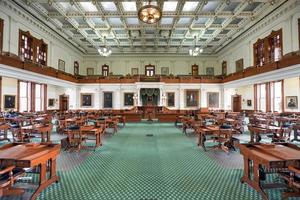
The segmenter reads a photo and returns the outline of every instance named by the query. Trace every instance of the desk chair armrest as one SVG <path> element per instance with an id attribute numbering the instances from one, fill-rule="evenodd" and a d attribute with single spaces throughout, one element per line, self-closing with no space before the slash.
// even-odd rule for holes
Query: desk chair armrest
<path id="1" fill-rule="evenodd" d="M 8 166 L 10 167 L 6 167 L 6 168 L 1 170 L 0 173 L 0 174 L 4 174 L 12 171 L 15 167 L 16 166 Z"/>

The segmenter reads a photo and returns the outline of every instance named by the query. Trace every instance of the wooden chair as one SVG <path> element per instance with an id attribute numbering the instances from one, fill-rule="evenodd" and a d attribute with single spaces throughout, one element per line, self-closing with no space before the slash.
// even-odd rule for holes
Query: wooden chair
<path id="1" fill-rule="evenodd" d="M 0 168 L 0 197 L 7 196 L 16 195 L 20 195 L 24 193 L 24 190 L 19 188 L 12 188 L 12 187 L 17 179 L 25 173 L 25 171 L 21 168 L 15 168 L 15 166 L 10 166 L 6 167 Z"/>
<path id="2" fill-rule="evenodd" d="M 8 130 L 10 129 L 10 125 L 6 124 L 2 124 L 4 125 L 0 125 L 0 141 L 8 140 L 6 141 L 10 142 L 10 139 L 8 137 Z"/>
<path id="3" fill-rule="evenodd" d="M 66 150 L 73 150 L 80 151 L 82 146 L 82 142 L 86 141 L 85 140 L 84 134 L 83 136 L 80 129 L 80 127 L 76 128 L 73 128 L 69 127 L 67 131 L 68 139 L 68 144 Z"/>
<path id="4" fill-rule="evenodd" d="M 291 134 L 291 133 L 293 129 L 293 127 L 291 125 L 287 126 L 282 125 L 280 130 L 279 131 L 274 133 L 272 138 L 272 142 L 290 142 Z"/>
<path id="5" fill-rule="evenodd" d="M 300 138 L 300 125 L 294 125 L 293 127 L 294 133 L 294 137 L 291 141 L 291 142 L 296 141 L 298 141 L 299 143 L 300 139 L 299 137 L 298 139 L 298 135 Z"/>
<path id="6" fill-rule="evenodd" d="M 300 169 L 298 168 L 292 167 L 294 166 L 289 166 L 288 168 L 288 172 L 290 173 L 280 173 L 280 175 L 283 179 L 287 181 L 288 185 L 288 186 L 291 190 L 292 191 L 284 192 L 282 195 L 282 199 L 287 199 L 290 197 L 300 197 Z"/>
<path id="7" fill-rule="evenodd" d="M 233 131 L 234 131 L 232 127 L 231 126 L 227 126 L 221 125 L 219 130 L 214 138 L 219 144 L 218 146 L 222 148 L 221 149 L 227 153 L 229 153 L 230 150 L 234 150 L 235 152 L 235 149 L 233 141 Z"/>

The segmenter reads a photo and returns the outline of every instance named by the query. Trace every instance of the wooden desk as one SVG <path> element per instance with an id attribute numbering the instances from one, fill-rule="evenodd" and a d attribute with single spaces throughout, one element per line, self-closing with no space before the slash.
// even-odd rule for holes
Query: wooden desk
<path id="1" fill-rule="evenodd" d="M 30 137 L 30 135 L 34 133 L 35 134 L 41 134 L 41 142 L 45 142 L 45 132 L 46 134 L 47 142 L 51 142 L 50 137 L 51 133 L 52 125 L 34 124 L 36 125 L 32 125 L 26 126 L 21 127 L 21 133 L 24 140 L 24 134 L 29 134 L 29 139 Z M 49 130 L 44 130 L 45 128 L 49 128 Z"/>
<path id="2" fill-rule="evenodd" d="M 272 133 L 277 132 L 282 129 L 281 128 L 281 127 L 274 126 L 270 125 L 261 124 L 259 125 L 252 126 L 252 129 L 249 128 L 250 136 L 250 142 L 253 143 L 254 141 L 254 137 L 255 137 L 256 142 L 260 142 L 261 140 L 261 136 L 259 135 L 264 134 L 274 134 Z"/>
<path id="3" fill-rule="evenodd" d="M 89 125 L 87 126 L 81 126 L 80 128 L 81 134 L 88 135 L 92 135 L 96 137 L 95 140 L 95 148 L 98 148 L 96 147 L 102 146 L 101 138 L 101 134 L 105 133 L 104 132 L 104 127 L 97 127 Z"/>
<path id="4" fill-rule="evenodd" d="M 203 148 L 205 152 L 206 150 L 205 143 L 206 139 L 206 135 L 211 135 L 216 132 L 219 132 L 219 126 L 215 125 L 210 125 L 212 126 L 206 126 L 198 127 L 195 131 L 198 135 L 198 144 L 196 145 L 201 146 L 203 147 L 201 148 Z"/>
<path id="5" fill-rule="evenodd" d="M 56 173 L 56 159 L 60 151 L 60 144 L 40 143 L 11 143 L 0 147 L 0 161 L 1 165 L 6 166 L 14 165 L 14 166 L 22 168 L 29 168 L 38 167 L 40 168 L 39 173 L 39 186 L 36 190 L 31 196 L 31 200 L 33 200 L 37 198 L 40 192 L 54 182 L 58 182 L 59 178 Z M 48 162 L 50 165 L 50 173 L 47 179 L 47 166 Z"/>
<path id="6" fill-rule="evenodd" d="M 240 181 L 243 183 L 245 182 L 255 189 L 262 195 L 263 199 L 267 200 L 268 197 L 264 190 L 268 187 L 263 187 L 260 181 L 259 169 L 263 166 L 268 169 L 279 169 L 286 168 L 290 165 L 297 167 L 300 167 L 300 148 L 295 145 L 287 143 L 275 144 L 261 144 L 256 143 L 256 144 L 239 144 L 240 152 L 244 157 L 244 174 Z M 253 162 L 252 167 L 249 164 Z M 253 176 L 253 179 L 249 178 Z"/>

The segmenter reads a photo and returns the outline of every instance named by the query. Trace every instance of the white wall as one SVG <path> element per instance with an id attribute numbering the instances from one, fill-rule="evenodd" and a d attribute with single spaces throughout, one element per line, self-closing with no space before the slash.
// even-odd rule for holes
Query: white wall
<path id="1" fill-rule="evenodd" d="M 145 74 L 145 65 L 151 64 L 155 66 L 156 74 L 161 74 L 161 67 L 169 67 L 169 73 L 175 75 L 186 75 L 191 74 L 191 66 L 195 64 L 199 65 L 199 75 L 206 74 L 206 67 L 214 67 L 215 76 L 221 74 L 221 69 L 217 61 L 217 56 L 201 56 L 197 57 L 181 56 L 159 55 L 129 55 L 127 56 L 113 56 L 106 58 L 98 56 L 85 56 L 83 66 L 80 70 L 80 73 L 86 75 L 86 68 L 94 68 L 94 73 L 98 75 L 102 73 L 101 69 L 102 65 L 107 64 L 110 68 L 110 72 L 113 72 L 114 75 L 122 75 L 131 74 L 131 68 L 139 68 L 139 74 Z"/>
<path id="2" fill-rule="evenodd" d="M 47 88 L 47 108 L 48 110 L 52 110 L 59 109 L 59 96 L 65 93 L 65 88 L 59 86 L 49 85 L 48 83 Z M 55 99 L 54 104 L 54 106 L 49 107 L 49 104 L 48 106 L 49 99 Z"/>
<path id="3" fill-rule="evenodd" d="M 19 30 L 28 31 L 30 32 L 30 34 L 38 39 L 43 39 L 48 46 L 48 50 L 47 65 L 57 69 L 58 67 L 58 59 L 61 59 L 65 61 L 65 71 L 73 74 L 74 70 L 74 61 L 78 61 L 80 66 L 82 63 L 82 53 L 78 50 L 72 45 L 52 31 L 47 27 L 43 25 L 38 21 L 27 14 L 15 12 L 13 11 L 2 2 L 0 2 L 0 16 L 4 21 L 4 29 L 3 50 L 18 55 L 19 43 L 18 45 L 19 37 Z"/>
<path id="4" fill-rule="evenodd" d="M 299 104 L 300 92 L 300 88 L 299 77 L 295 77 L 293 78 L 285 79 L 284 82 L 284 101 L 285 111 L 290 112 L 299 112 L 300 110 Z M 287 102 L 286 101 L 286 97 L 288 96 L 297 96 L 298 102 L 298 108 L 296 109 L 288 109 L 286 106 Z"/>

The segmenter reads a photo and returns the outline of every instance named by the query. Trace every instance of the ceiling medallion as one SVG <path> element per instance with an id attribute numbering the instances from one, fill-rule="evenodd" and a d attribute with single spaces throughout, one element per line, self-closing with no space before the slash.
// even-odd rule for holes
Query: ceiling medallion
<path id="1" fill-rule="evenodd" d="M 160 20 L 162 16 L 162 12 L 160 8 L 159 7 L 155 5 L 151 5 L 151 1 L 149 1 L 148 5 L 146 5 L 140 8 L 138 12 L 138 18 L 143 22 L 148 24 L 152 24 L 156 23 Z"/>

